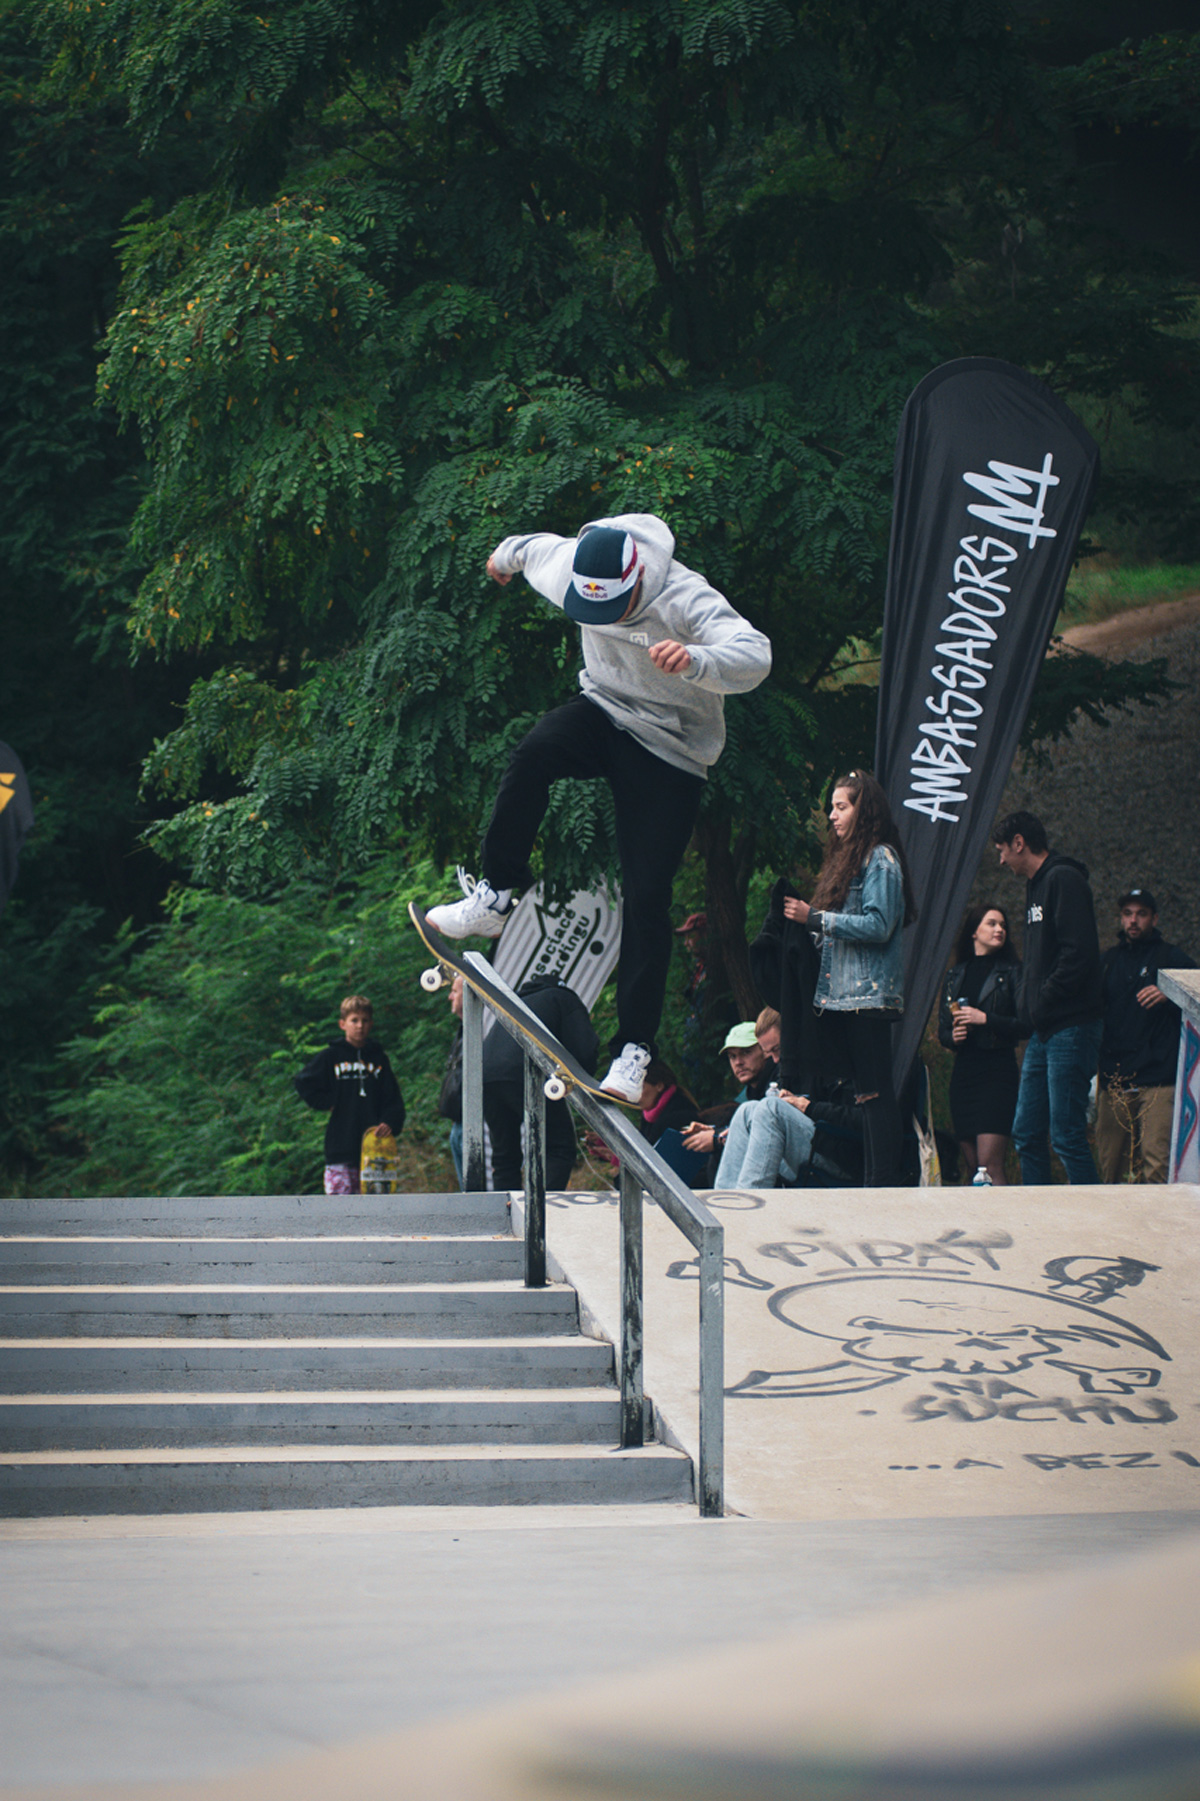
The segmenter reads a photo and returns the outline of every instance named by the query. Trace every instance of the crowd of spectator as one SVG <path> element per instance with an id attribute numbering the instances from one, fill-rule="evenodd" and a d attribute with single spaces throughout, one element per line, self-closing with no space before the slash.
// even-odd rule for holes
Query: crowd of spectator
<path id="1" fill-rule="evenodd" d="M 695 1187 L 886 1186 L 901 1180 L 903 1120 L 892 1082 L 890 1027 L 903 1008 L 901 934 L 914 909 L 903 854 L 883 792 L 871 777 L 855 770 L 832 789 L 828 850 L 810 900 L 785 879 L 777 882 L 750 957 L 755 983 L 770 1003 L 754 1019 L 730 1023 L 718 1054 L 732 1090 L 729 1098 L 702 1107 L 692 1091 L 712 1089 L 701 1058 L 707 919 L 693 912 L 677 930 L 689 957 L 680 1040 L 688 1082 L 652 1050 L 638 1100 L 641 1130 L 672 1168 Z M 994 834 L 1000 865 L 1025 884 L 1021 958 L 1005 907 L 994 899 L 968 909 L 938 1007 L 938 1037 L 953 1059 L 948 1101 L 962 1178 L 1002 1186 L 1015 1163 L 1025 1184 L 1053 1180 L 1052 1152 L 1069 1182 L 1166 1181 L 1181 1015 L 1159 986 L 1160 970 L 1195 967 L 1191 957 L 1161 936 L 1157 899 L 1146 887 L 1129 887 L 1118 900 L 1116 941 L 1102 953 L 1086 867 L 1050 846 L 1041 820 L 1021 811 L 1003 819 Z M 374 1036 L 372 1003 L 356 993 L 340 1005 L 340 1035 L 295 1077 L 299 1097 L 329 1114 L 325 1137 L 325 1192 L 356 1192 L 365 1137 L 400 1134 L 406 1107 L 386 1053 Z M 484 1114 L 491 1141 L 492 1186 L 505 1191 L 522 1185 L 523 1052 L 505 1031 L 492 1030 L 484 1049 Z M 522 997 L 589 1073 L 597 1069 L 601 1047 L 583 1002 L 554 977 L 524 985 Z M 568 1103 L 547 1106 L 546 1173 L 550 1188 L 567 1187 L 579 1153 Z M 451 1150 L 461 1182 L 461 1027 L 450 1050 L 437 1108 L 451 1124 Z M 612 1174 L 613 1154 L 593 1136 L 585 1146 L 602 1173 Z M 461 979 L 450 988 L 450 1010 L 461 1019 Z"/>

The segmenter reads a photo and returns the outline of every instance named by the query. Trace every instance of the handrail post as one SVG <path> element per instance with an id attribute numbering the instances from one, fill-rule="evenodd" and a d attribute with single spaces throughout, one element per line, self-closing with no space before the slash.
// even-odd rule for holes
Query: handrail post
<path id="1" fill-rule="evenodd" d="M 721 1517 L 724 1511 L 724 1230 L 718 1218 L 668 1168 L 613 1103 L 582 1088 L 571 1090 L 568 1103 L 620 1158 L 620 1344 L 621 1446 L 644 1444 L 644 1323 L 643 1190 L 699 1254 L 699 1443 L 696 1475 L 700 1516 Z M 530 1155 L 526 1164 L 526 1269 L 529 1286 L 545 1283 L 544 1088 L 535 1075 L 561 1077 L 561 1063 L 540 1040 L 544 1027 L 478 952 L 465 952 L 467 966 L 477 966 L 504 998 L 494 1005 L 495 1025 L 523 1045 L 525 1057 L 525 1108 Z M 472 1052 L 468 1023 L 476 996 L 469 988 L 464 995 L 464 1130 L 469 1117 L 478 1118 L 480 1182 L 482 1187 L 482 1048 Z M 477 1086 L 471 1087 L 469 1056 L 478 1057 Z M 531 1274 L 531 1254 L 542 1258 L 540 1274 Z"/>
<path id="2" fill-rule="evenodd" d="M 699 1466 L 697 1474 L 700 1514 L 705 1517 L 720 1517 L 724 1510 L 724 1235 L 721 1227 L 705 1229 L 699 1251 L 700 1296 L 699 1301 Z"/>
<path id="3" fill-rule="evenodd" d="M 525 1133 L 524 1182 L 525 1204 L 525 1287 L 544 1287 L 546 1282 L 545 1096 L 542 1074 L 527 1052 L 524 1057 L 524 1113 Z"/>
<path id="4" fill-rule="evenodd" d="M 468 984 L 463 983 L 463 1184 L 465 1192 L 481 1192 L 487 1188 L 484 1141 L 482 1059 L 484 1004 L 480 996 Z"/>
<path id="5" fill-rule="evenodd" d="M 620 1332 L 621 1448 L 640 1447 L 644 1444 L 644 1332 L 643 1186 L 639 1176 L 623 1161 L 620 1173 L 620 1244 L 619 1267 L 621 1311 Z"/>

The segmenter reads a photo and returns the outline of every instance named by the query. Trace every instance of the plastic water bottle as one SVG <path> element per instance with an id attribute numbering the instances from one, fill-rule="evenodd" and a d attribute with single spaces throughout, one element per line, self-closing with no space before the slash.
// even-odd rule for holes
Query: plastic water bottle
<path id="1" fill-rule="evenodd" d="M 778 1081 L 773 1081 L 768 1086 L 765 1092 L 765 1098 L 778 1098 L 780 1091 L 780 1087 Z"/>
<path id="2" fill-rule="evenodd" d="M 985 1166 L 979 1166 L 972 1180 L 972 1186 L 990 1186 L 994 1185 L 990 1176 Z"/>

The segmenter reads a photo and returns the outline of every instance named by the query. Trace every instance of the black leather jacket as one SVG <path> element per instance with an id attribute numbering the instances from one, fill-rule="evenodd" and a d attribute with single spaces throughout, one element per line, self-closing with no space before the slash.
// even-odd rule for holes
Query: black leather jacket
<path id="1" fill-rule="evenodd" d="M 953 1038 L 953 1017 L 949 1003 L 959 997 L 968 967 L 966 963 L 955 964 L 946 978 L 939 1010 L 938 1034 L 940 1042 L 949 1049 L 957 1050 L 968 1047 L 980 1050 L 993 1050 L 1004 1047 L 1014 1047 L 1022 1036 L 1028 1035 L 1020 1022 L 1018 1011 L 1021 980 L 1021 963 L 1015 960 L 1010 962 L 996 963 L 984 981 L 978 1005 L 988 1018 L 988 1026 L 969 1026 L 967 1038 L 957 1046 Z"/>

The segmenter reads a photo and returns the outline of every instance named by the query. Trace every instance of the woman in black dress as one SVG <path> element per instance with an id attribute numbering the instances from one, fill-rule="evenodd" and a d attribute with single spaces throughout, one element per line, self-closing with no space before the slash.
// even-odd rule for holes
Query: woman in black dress
<path id="1" fill-rule="evenodd" d="M 1019 1079 L 1015 1047 L 1021 1035 L 1017 1014 L 1021 967 L 1010 941 L 1007 914 L 997 905 L 969 908 L 958 943 L 955 963 L 946 980 L 939 1016 L 939 1040 L 956 1054 L 949 1094 L 953 1128 L 966 1161 L 968 1182 L 983 1167 L 994 1185 L 1005 1185 L 1005 1152 L 1014 1117 Z"/>

